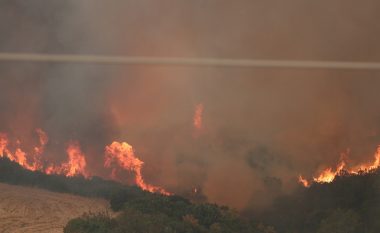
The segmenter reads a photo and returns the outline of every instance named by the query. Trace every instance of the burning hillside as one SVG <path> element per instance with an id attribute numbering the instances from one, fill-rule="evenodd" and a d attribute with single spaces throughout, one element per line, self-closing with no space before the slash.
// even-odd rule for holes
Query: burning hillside
<path id="1" fill-rule="evenodd" d="M 311 182 L 322 183 L 329 183 L 333 182 L 335 178 L 341 174 L 354 175 L 362 175 L 367 173 L 371 173 L 380 167 L 380 146 L 378 146 L 376 151 L 374 155 L 374 159 L 373 162 L 362 163 L 355 165 L 348 165 L 346 160 L 350 157 L 348 153 L 342 153 L 340 159 L 339 163 L 337 164 L 335 168 L 329 167 L 323 170 L 319 173 L 310 181 L 306 180 L 301 174 L 299 177 L 299 182 L 305 187 L 310 187 Z"/>
<path id="2" fill-rule="evenodd" d="M 39 171 L 48 174 L 57 174 L 69 177 L 76 176 L 81 176 L 88 178 L 92 176 L 87 170 L 86 155 L 81 151 L 79 142 L 75 141 L 69 141 L 66 148 L 67 160 L 59 164 L 55 164 L 50 161 L 47 161 L 43 156 L 44 148 L 48 141 L 48 135 L 41 129 L 36 129 L 36 134 L 38 135 L 40 145 L 36 145 L 33 152 L 29 153 L 25 152 L 21 149 L 22 146 L 20 141 L 12 142 L 5 133 L 0 133 L 0 157 L 7 157 L 8 159 L 17 163 L 25 169 L 33 171 Z M 143 178 L 141 170 L 144 163 L 135 156 L 132 146 L 131 146 L 125 142 L 114 142 L 105 148 L 104 167 L 106 168 L 113 167 L 111 178 L 116 179 L 115 172 L 118 168 L 132 172 L 135 176 L 135 184 L 145 191 L 160 193 L 166 195 L 170 195 L 170 193 L 161 188 L 146 183 Z"/>
<path id="3" fill-rule="evenodd" d="M 120 143 L 121 142 L 113 142 L 112 144 L 106 147 L 106 154 L 104 166 L 109 167 L 113 165 L 113 161 L 123 169 L 134 172 L 135 178 L 135 182 L 137 186 L 144 190 L 151 192 L 155 192 L 160 193 L 165 195 L 169 195 L 171 194 L 163 189 L 164 188 L 154 186 L 145 182 L 142 175 L 141 171 L 143 162 L 137 158 L 134 154 L 133 148 L 128 143 L 124 142 Z M 113 170 L 112 174 L 114 178 L 115 170 Z"/>
<path id="4" fill-rule="evenodd" d="M 378 12 L 380 1 L 350 1 L 346 4 L 333 0 L 327 5 L 321 1 L 200 1 L 111 1 L 31 1 L 13 0 L 0 2 L 0 133 L 0 156 L 6 157 L 29 170 L 72 177 L 83 176 L 89 178 L 99 176 L 137 185 L 143 189 L 164 194 L 173 193 L 179 194 L 196 193 L 208 201 L 233 207 L 239 210 L 262 209 L 270 205 L 279 195 L 293 193 L 300 185 L 312 187 L 313 183 L 332 182 L 339 173 L 347 172 L 353 175 L 370 172 L 379 165 L 379 156 L 372 158 L 373 151 L 380 142 L 380 102 L 378 96 L 380 81 L 377 77 L 379 50 Z M 351 152 L 339 155 L 349 147 Z"/>

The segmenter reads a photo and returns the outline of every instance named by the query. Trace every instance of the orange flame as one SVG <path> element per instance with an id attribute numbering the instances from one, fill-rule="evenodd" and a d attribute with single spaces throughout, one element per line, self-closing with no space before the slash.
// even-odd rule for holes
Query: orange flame
<path id="1" fill-rule="evenodd" d="M 36 131 L 39 141 L 39 145 L 35 146 L 32 155 L 34 156 L 30 156 L 20 148 L 21 143 L 18 139 L 15 143 L 16 147 L 13 154 L 8 147 L 10 143 L 7 135 L 0 132 L 0 157 L 6 157 L 15 162 L 26 169 L 34 171 L 38 170 L 47 174 L 57 174 L 64 175 L 69 177 L 81 175 L 88 179 L 91 176 L 87 170 L 86 156 L 81 150 L 79 143 L 75 141 L 69 142 L 66 151 L 68 158 L 66 161 L 58 165 L 54 164 L 44 164 L 42 157 L 49 139 L 46 133 L 41 129 L 37 129 Z M 145 183 L 141 171 L 144 162 L 140 160 L 135 156 L 132 146 L 127 143 L 114 142 L 106 148 L 105 160 L 104 167 L 110 167 L 114 161 L 122 168 L 134 172 L 135 178 L 135 183 L 142 189 L 151 192 L 155 192 L 167 195 L 172 195 L 168 192 L 163 189 L 164 188 L 154 186 L 150 184 Z M 115 166 L 112 170 L 111 178 L 117 180 L 117 169 Z"/>
<path id="2" fill-rule="evenodd" d="M 31 170 L 41 170 L 43 166 L 42 161 L 42 157 L 41 157 L 44 152 L 45 148 L 45 146 L 48 142 L 48 138 L 47 134 L 43 130 L 38 128 L 37 130 L 36 128 L 36 132 L 39 138 L 39 141 L 40 145 L 34 147 L 34 156 L 33 160 L 34 160 L 32 165 Z"/>
<path id="3" fill-rule="evenodd" d="M 380 166 L 380 146 L 379 144 L 375 153 L 374 158 L 375 159 L 373 163 L 361 164 L 357 166 L 350 170 L 349 171 L 350 173 L 357 174 L 361 172 L 369 172 L 376 169 Z"/>
<path id="4" fill-rule="evenodd" d="M 16 142 L 17 147 L 13 154 L 8 148 L 9 140 L 6 134 L 0 132 L 0 157 L 6 157 L 15 162 L 26 169 L 34 171 L 38 170 L 44 172 L 48 174 L 61 174 L 67 176 L 71 176 L 82 175 L 85 177 L 89 176 L 86 170 L 86 161 L 84 156 L 80 149 L 79 143 L 75 142 L 70 142 L 67 151 L 68 157 L 68 161 L 58 166 L 50 165 L 45 168 L 43 166 L 42 157 L 41 157 L 45 150 L 45 146 L 48 142 L 48 137 L 46 133 L 41 129 L 37 129 L 36 132 L 39 138 L 39 145 L 34 147 L 34 152 L 33 156 L 30 156 L 19 147 L 21 143 L 18 139 Z"/>
<path id="5" fill-rule="evenodd" d="M 36 128 L 36 133 L 38 134 L 39 140 L 40 145 L 39 146 L 35 146 L 34 149 L 35 153 L 39 155 L 43 154 L 45 145 L 48 143 L 48 138 L 47 134 L 43 130 L 38 128 L 37 130 Z"/>
<path id="6" fill-rule="evenodd" d="M 31 170 L 32 168 L 33 167 L 28 164 L 26 153 L 19 148 L 16 148 L 15 153 L 11 153 L 9 149 L 8 148 L 9 140 L 6 134 L 4 133 L 0 133 L 0 157 L 4 157 L 5 156 L 11 160 L 16 162 L 25 168 Z M 20 142 L 18 139 L 17 142 L 18 146 L 20 143 Z"/>
<path id="7" fill-rule="evenodd" d="M 194 127 L 198 130 L 202 129 L 202 118 L 204 107 L 202 103 L 201 103 L 197 105 L 196 104 L 195 113 L 193 119 L 193 123 Z"/>
<path id="8" fill-rule="evenodd" d="M 30 169 L 30 166 L 27 164 L 26 153 L 19 148 L 17 148 L 14 155 L 15 161 L 19 163 L 20 165 L 29 169 Z"/>
<path id="9" fill-rule="evenodd" d="M 17 146 L 14 153 L 11 153 L 9 149 L 8 148 L 9 140 L 6 134 L 4 133 L 0 133 L 0 157 L 6 156 L 12 161 L 16 162 L 23 167 L 30 170 L 37 170 L 41 165 L 40 157 L 39 157 L 43 151 L 44 146 L 47 142 L 47 137 L 45 132 L 40 129 L 37 129 L 37 133 L 40 137 L 40 141 L 41 145 L 39 147 L 35 147 L 35 151 L 36 153 L 34 157 L 32 158 L 28 158 L 27 153 L 25 152 L 20 148 L 19 147 L 21 143 L 18 139 L 16 142 Z M 33 161 L 30 166 L 28 159 Z M 44 139 L 41 139 L 42 135 L 44 135 Z"/>
<path id="10" fill-rule="evenodd" d="M 0 133 L 0 157 L 4 157 L 6 155 L 3 153 L 7 153 L 8 151 L 7 147 L 9 142 L 7 135 L 4 133 Z"/>
<path id="11" fill-rule="evenodd" d="M 84 154 L 82 153 L 78 142 L 71 142 L 66 150 L 68 155 L 69 159 L 67 163 L 63 164 L 67 171 L 66 175 L 68 176 L 83 175 L 84 177 L 88 177 L 88 174 L 86 170 L 86 162 Z"/>
<path id="12" fill-rule="evenodd" d="M 66 150 L 66 151 L 68 155 L 68 161 L 61 164 L 61 165 L 57 166 L 51 165 L 46 168 L 45 172 L 48 174 L 62 174 L 66 176 L 71 177 L 79 175 L 81 175 L 87 178 L 89 177 L 89 175 L 86 169 L 86 163 L 85 156 L 82 152 L 80 148 L 79 143 L 74 141 L 75 142 L 70 142 Z"/>
<path id="13" fill-rule="evenodd" d="M 315 177 L 313 177 L 313 181 L 319 183 L 330 183 L 340 174 L 344 171 L 345 172 L 350 175 L 356 175 L 365 173 L 369 173 L 379 168 L 380 166 L 380 145 L 379 145 L 374 156 L 374 161 L 371 163 L 365 163 L 352 167 L 347 167 L 347 164 L 345 160 L 346 155 L 342 153 L 341 158 L 339 164 L 337 165 L 335 169 L 334 169 L 330 167 L 325 169 L 321 172 Z M 298 181 L 306 187 L 309 187 L 310 185 L 309 181 L 308 181 L 300 176 Z M 309 183 L 309 186 L 304 185 Z"/>
<path id="14" fill-rule="evenodd" d="M 300 175 L 299 176 L 298 181 L 305 187 L 310 187 L 310 185 L 308 181 Z"/>
<path id="15" fill-rule="evenodd" d="M 166 195 L 170 195 L 170 193 L 166 191 L 162 188 L 145 183 L 145 182 L 141 173 L 142 165 L 143 167 L 143 162 L 136 157 L 133 150 L 132 146 L 125 142 L 122 143 L 114 141 L 110 145 L 106 147 L 105 151 L 106 151 L 104 166 L 107 167 L 111 167 L 112 163 L 115 162 L 124 169 L 134 172 L 135 176 L 135 182 L 137 186 L 144 190 L 151 192 L 157 192 Z M 113 176 L 115 175 L 113 169 Z"/>
<path id="16" fill-rule="evenodd" d="M 344 168 L 346 164 L 344 160 L 342 160 L 338 165 L 335 170 L 334 172 L 331 167 L 324 170 L 320 173 L 318 177 L 314 177 L 313 179 L 315 182 L 322 183 L 329 183 L 333 181 L 337 175 L 341 173 L 341 172 Z"/>

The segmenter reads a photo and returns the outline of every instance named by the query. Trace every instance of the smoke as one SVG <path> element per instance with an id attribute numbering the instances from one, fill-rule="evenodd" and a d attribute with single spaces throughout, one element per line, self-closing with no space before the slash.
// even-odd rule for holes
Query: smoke
<path id="1" fill-rule="evenodd" d="M 44 156 L 61 161 L 65 159 L 65 143 L 70 140 L 77 140 L 87 158 L 90 172 L 109 177 L 110 171 L 102 168 L 105 146 L 114 141 L 126 141 L 134 147 L 136 156 L 145 162 L 142 171 L 147 182 L 164 187 L 172 192 L 188 195 L 195 186 L 211 201 L 241 209 L 251 206 L 257 208 L 267 205 L 279 194 L 292 192 L 296 186 L 299 173 L 310 179 L 318 170 L 337 164 L 341 152 L 349 149 L 351 163 L 370 161 L 380 140 L 380 102 L 378 96 L 379 79 L 377 71 L 347 71 L 284 69 L 264 69 L 150 66 L 114 66 L 98 65 L 0 62 L 0 129 L 33 146 L 35 128 L 42 128 L 50 135 Z M 35 1 L 28 3 L 21 1 L 3 1 L 0 6 L 0 42 L 1 52 L 21 52 L 118 55 L 268 59 L 374 61 L 379 60 L 377 24 L 377 12 L 380 4 L 375 1 L 360 2 L 331 0 L 328 6 L 321 2 L 285 1 L 175 1 L 127 1 L 97 2 L 85 1 Z M 198 104 L 202 104 L 202 131 L 194 137 L 193 118 Z"/>

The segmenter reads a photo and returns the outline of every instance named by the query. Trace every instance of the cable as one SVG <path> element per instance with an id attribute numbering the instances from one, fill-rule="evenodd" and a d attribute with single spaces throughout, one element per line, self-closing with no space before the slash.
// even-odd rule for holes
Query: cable
<path id="1" fill-rule="evenodd" d="M 380 70 L 380 62 L 357 62 L 335 61 L 316 61 L 294 60 L 264 60 L 242 59 L 203 58 L 166 57 L 148 57 L 120 56 L 86 55 L 62 54 L 48 54 L 26 53 L 0 53 L 0 61 L 38 62 L 69 63 L 111 64 L 128 65 L 154 65 L 189 66 L 204 66 L 227 67 L 276 68 L 290 68 L 325 69 L 336 69 L 359 70 Z"/>

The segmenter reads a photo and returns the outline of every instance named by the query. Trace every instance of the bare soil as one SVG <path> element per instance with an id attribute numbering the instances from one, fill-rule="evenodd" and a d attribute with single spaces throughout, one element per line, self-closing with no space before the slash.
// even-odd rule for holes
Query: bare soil
<path id="1" fill-rule="evenodd" d="M 88 198 L 67 194 L 57 193 L 35 188 L 11 185 L 0 183 L 0 233 L 30 233 L 34 232 L 49 233 L 63 233 L 63 228 L 70 219 L 80 216 L 84 213 L 89 211 L 93 212 L 110 211 L 108 202 L 102 199 Z"/>

